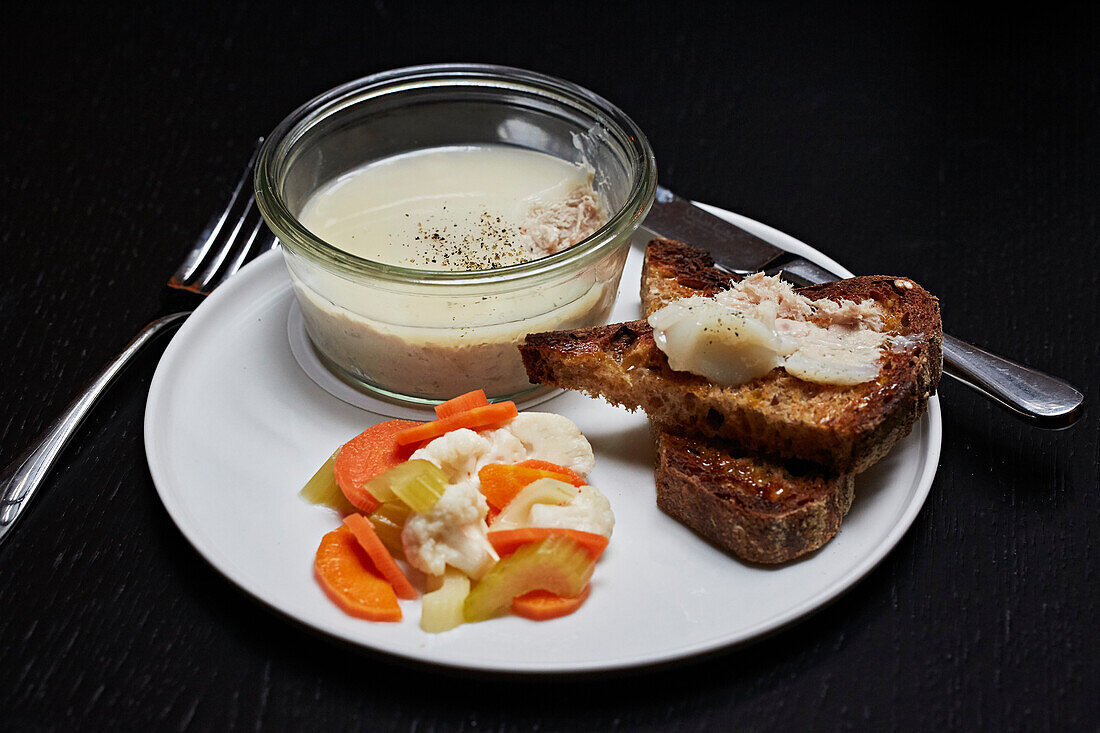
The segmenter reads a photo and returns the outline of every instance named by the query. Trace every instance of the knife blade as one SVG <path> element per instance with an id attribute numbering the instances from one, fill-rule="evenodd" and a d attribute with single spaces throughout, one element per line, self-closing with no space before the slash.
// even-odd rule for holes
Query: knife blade
<path id="1" fill-rule="evenodd" d="M 834 281 L 842 278 L 825 268 L 784 250 L 674 194 L 666 188 L 658 186 L 654 203 L 642 226 L 656 235 L 692 244 L 710 252 L 719 268 L 740 276 L 762 271 L 770 275 L 777 274 L 797 285 L 808 285 Z M 1082 413 L 1083 393 L 1065 381 L 975 347 L 945 333 L 943 339 L 943 371 L 1032 424 L 1047 429 L 1058 429 L 1072 424 Z"/>
<path id="2" fill-rule="evenodd" d="M 709 251 L 720 268 L 741 275 L 762 271 L 768 274 L 778 274 L 797 285 L 817 284 L 838 280 L 841 276 L 806 259 L 790 253 L 727 221 L 706 211 L 663 187 L 658 186 L 654 203 L 643 224 L 646 229 L 659 236 L 693 244 Z"/>

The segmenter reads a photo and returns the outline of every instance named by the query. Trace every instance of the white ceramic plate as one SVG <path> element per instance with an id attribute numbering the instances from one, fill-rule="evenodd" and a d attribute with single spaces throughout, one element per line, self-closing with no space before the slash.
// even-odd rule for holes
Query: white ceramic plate
<path id="1" fill-rule="evenodd" d="M 660 512 L 655 505 L 649 430 L 645 419 L 572 392 L 559 395 L 536 408 L 565 414 L 579 425 L 594 447 L 598 463 L 589 480 L 610 498 L 617 520 L 612 541 L 596 569 L 589 601 L 574 615 L 545 623 L 507 616 L 434 636 L 419 630 L 419 602 L 402 600 L 402 623 L 373 623 L 346 616 L 325 597 L 312 576 L 312 561 L 321 536 L 340 522 L 333 512 L 301 501 L 297 492 L 336 446 L 383 418 L 333 397 L 302 372 L 287 343 L 287 317 L 293 298 L 279 253 L 268 253 L 210 296 L 185 323 L 164 353 L 150 389 L 145 422 L 146 452 L 156 488 L 172 519 L 200 554 L 235 584 L 288 617 L 352 644 L 433 665 L 506 672 L 575 672 L 619 669 L 670 661 L 743 642 L 775 630 L 828 603 L 870 571 L 902 537 L 926 499 L 937 465 L 941 436 L 939 403 L 933 396 L 926 415 L 888 457 L 858 479 L 855 502 L 837 537 L 813 555 L 780 567 L 749 566 L 724 555 Z M 793 238 L 744 217 L 713 210 L 771 242 L 844 273 L 841 267 Z M 639 317 L 638 285 L 642 252 L 631 251 L 613 321 Z"/>

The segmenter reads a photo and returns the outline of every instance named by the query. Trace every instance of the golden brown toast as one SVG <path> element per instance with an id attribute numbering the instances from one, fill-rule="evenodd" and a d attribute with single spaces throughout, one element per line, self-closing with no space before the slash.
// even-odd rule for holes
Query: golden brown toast
<path id="1" fill-rule="evenodd" d="M 831 470 L 804 461 L 784 460 L 751 452 L 734 442 L 714 437 L 712 406 L 694 414 L 703 432 L 710 432 L 711 438 L 701 438 L 693 424 L 665 430 L 655 424 L 657 506 L 720 548 L 745 560 L 766 563 L 787 561 L 819 548 L 835 535 L 853 500 L 854 473 Z M 630 407 L 653 405 L 660 414 L 676 413 L 662 407 L 671 399 L 706 405 L 690 388 L 698 378 L 673 372 L 647 349 L 645 322 L 530 336 L 521 348 L 531 381 L 570 387 L 606 397 Z M 642 278 L 642 303 L 647 314 L 673 300 L 694 295 L 711 295 L 730 286 L 731 276 L 715 268 L 708 252 L 671 240 L 655 240 L 648 246 Z M 921 324 L 936 323 L 927 351 L 912 355 L 927 368 L 915 370 L 914 391 L 932 390 L 939 378 L 939 326 L 933 298 Z M 902 436 L 902 428 L 887 425 L 905 423 L 905 433 L 923 408 L 923 397 L 915 407 L 876 428 L 889 444 L 875 446 L 862 461 L 868 465 Z M 635 381 L 630 374 L 650 392 L 644 400 L 623 395 L 623 389 Z M 908 284 L 892 286 L 908 292 Z M 780 376 L 774 372 L 760 381 Z M 889 280 L 910 283 L 902 277 Z"/>
<path id="2" fill-rule="evenodd" d="M 745 560 L 763 563 L 778 563 L 793 559 L 822 546 L 835 535 L 853 500 L 855 474 L 835 474 L 808 463 L 782 462 L 747 454 L 731 443 L 680 436 L 655 428 L 656 456 L 655 482 L 658 508 L 719 547 Z"/>
<path id="3" fill-rule="evenodd" d="M 902 347 L 884 349 L 877 379 L 853 386 L 822 385 L 798 379 L 780 368 L 737 387 L 718 387 L 701 376 L 672 370 L 654 342 L 652 328 L 644 321 L 529 335 L 520 347 L 531 382 L 588 392 L 631 409 L 642 408 L 661 428 L 675 433 L 730 440 L 752 452 L 816 463 L 838 473 L 858 473 L 875 463 L 906 435 L 923 412 L 927 398 L 935 389 L 940 375 L 942 334 L 937 300 L 910 279 L 892 276 L 864 276 L 798 290 L 813 299 L 874 300 L 885 312 L 888 332 L 906 337 Z M 642 303 L 647 313 L 678 297 L 712 294 L 729 285 L 732 276 L 715 269 L 709 254 L 692 246 L 667 240 L 653 240 L 647 249 L 642 282 Z"/>

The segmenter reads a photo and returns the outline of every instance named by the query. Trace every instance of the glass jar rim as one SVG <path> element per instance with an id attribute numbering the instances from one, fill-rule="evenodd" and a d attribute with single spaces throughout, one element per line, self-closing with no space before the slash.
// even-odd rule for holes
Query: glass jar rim
<path id="1" fill-rule="evenodd" d="M 640 225 L 653 200 L 656 187 L 656 164 L 652 149 L 639 127 L 615 105 L 581 86 L 547 75 L 513 67 L 485 64 L 446 63 L 405 67 L 370 75 L 333 88 L 303 104 L 284 119 L 264 141 L 256 163 L 254 183 L 257 206 L 281 242 L 308 259 L 347 275 L 410 283 L 451 285 L 497 283 L 548 274 L 580 265 L 601 254 L 627 231 Z M 347 107 L 364 100 L 406 89 L 475 86 L 532 93 L 547 100 L 581 109 L 628 141 L 635 167 L 626 200 L 604 225 L 584 240 L 553 255 L 526 262 L 488 270 L 462 271 L 423 270 L 381 263 L 353 255 L 317 237 L 304 227 L 287 205 L 276 184 L 276 166 L 286 158 L 294 143 L 318 122 Z"/>

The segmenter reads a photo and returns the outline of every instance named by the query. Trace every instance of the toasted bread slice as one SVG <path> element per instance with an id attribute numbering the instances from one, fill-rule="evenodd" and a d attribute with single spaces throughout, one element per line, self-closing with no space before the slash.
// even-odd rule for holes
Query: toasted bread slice
<path id="1" fill-rule="evenodd" d="M 731 442 L 679 436 L 654 427 L 656 450 L 655 477 L 657 504 L 664 512 L 721 549 L 748 561 L 771 564 L 788 561 L 820 548 L 834 537 L 854 498 L 855 473 L 834 473 L 808 463 L 782 462 L 747 453 Z M 703 250 L 667 240 L 654 240 L 647 249 L 642 273 L 641 298 L 646 316 L 671 301 L 694 295 L 713 295 L 729 286 L 731 276 L 714 268 L 710 255 Z"/>
<path id="2" fill-rule="evenodd" d="M 821 547 L 835 535 L 853 500 L 855 474 L 835 474 L 809 463 L 781 462 L 746 454 L 736 445 L 723 441 L 683 437 L 656 428 L 656 492 L 658 508 L 722 549 L 750 562 L 777 563 L 790 560 Z"/>
<path id="3" fill-rule="evenodd" d="M 654 342 L 652 329 L 645 321 L 529 335 L 520 348 L 531 382 L 584 391 L 632 409 L 641 408 L 662 428 L 674 433 L 729 440 L 750 451 L 816 463 L 836 473 L 857 473 L 874 464 L 911 430 L 940 379 L 942 334 L 937 300 L 909 278 L 869 275 L 798 290 L 807 297 L 840 300 L 875 300 L 885 312 L 888 331 L 906 337 L 903 348 L 883 349 L 879 376 L 871 382 L 850 386 L 821 385 L 795 378 L 781 368 L 736 387 L 718 387 L 701 376 L 672 370 Z M 648 247 L 641 294 L 648 313 L 670 299 L 693 294 L 712 294 L 729 283 L 732 276 L 715 269 L 708 253 L 688 245 L 656 239 Z"/>
<path id="4" fill-rule="evenodd" d="M 697 295 L 712 296 L 730 287 L 731 282 L 739 280 L 738 276 L 717 269 L 709 252 L 687 244 L 667 239 L 654 239 L 647 245 L 642 269 L 641 286 L 641 299 L 643 311 L 646 316 L 672 301 Z"/>

